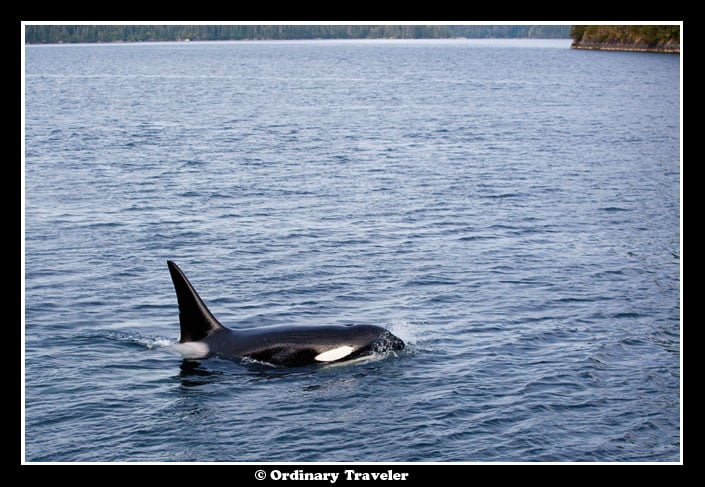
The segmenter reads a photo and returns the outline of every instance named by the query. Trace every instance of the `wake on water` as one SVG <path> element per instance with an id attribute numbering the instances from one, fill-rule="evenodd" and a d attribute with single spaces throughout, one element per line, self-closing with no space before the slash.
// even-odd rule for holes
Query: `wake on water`
<path id="1" fill-rule="evenodd" d="M 78 340 L 104 340 L 132 346 L 137 346 L 144 349 L 149 350 L 165 348 L 170 348 L 178 344 L 178 341 L 161 337 L 148 337 L 132 332 L 110 331 L 99 331 L 91 331 L 79 334 L 77 337 Z"/>
<path id="2" fill-rule="evenodd" d="M 386 328 L 393 334 L 403 340 L 408 347 L 412 347 L 412 349 L 422 341 L 421 333 L 424 323 L 421 321 L 412 320 L 403 318 L 395 318 Z"/>

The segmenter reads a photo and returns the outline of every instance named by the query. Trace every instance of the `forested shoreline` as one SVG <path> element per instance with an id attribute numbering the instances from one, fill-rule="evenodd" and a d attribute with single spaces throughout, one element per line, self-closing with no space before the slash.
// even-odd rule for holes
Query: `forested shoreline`
<path id="1" fill-rule="evenodd" d="M 126 42 L 236 40 L 341 39 L 403 39 L 472 38 L 570 38 L 570 26 L 565 25 L 365 25 L 26 25 L 25 30 L 25 42 L 29 44 L 68 43 L 101 43 Z"/>
<path id="2" fill-rule="evenodd" d="M 641 51 L 676 53 L 680 53 L 680 25 L 612 25 L 608 26 L 600 25 L 579 25 L 571 28 L 571 36 L 573 40 L 572 49 Z"/>

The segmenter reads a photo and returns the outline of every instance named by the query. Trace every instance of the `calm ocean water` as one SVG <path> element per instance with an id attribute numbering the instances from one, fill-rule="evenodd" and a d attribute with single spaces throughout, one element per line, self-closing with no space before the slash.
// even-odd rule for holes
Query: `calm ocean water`
<path id="1" fill-rule="evenodd" d="M 317 41 L 25 46 L 25 453 L 27 461 L 430 461 L 678 461 L 680 457 L 680 269 L 679 56 L 569 50 L 569 41 Z M 409 344 L 403 354 L 363 363 L 320 368 L 270 369 L 219 359 L 185 363 L 173 348 L 179 335 L 176 299 L 165 260 L 179 263 L 216 316 L 231 328 L 288 324 L 380 324 Z"/>

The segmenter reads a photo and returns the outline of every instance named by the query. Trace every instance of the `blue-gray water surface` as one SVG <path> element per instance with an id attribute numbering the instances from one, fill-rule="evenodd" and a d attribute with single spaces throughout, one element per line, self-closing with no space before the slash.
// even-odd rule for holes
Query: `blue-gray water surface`
<path id="1" fill-rule="evenodd" d="M 273 462 L 680 461 L 680 84 L 678 55 L 570 50 L 568 41 L 313 41 L 25 46 L 25 357 L 25 457 L 27 461 L 176 461 Z M 276 369 L 217 358 L 185 363 L 174 347 L 179 338 L 178 307 L 165 260 L 177 261 L 220 322 L 232 328 L 289 324 L 375 324 L 388 328 L 408 343 L 403 353 L 340 366 Z"/>

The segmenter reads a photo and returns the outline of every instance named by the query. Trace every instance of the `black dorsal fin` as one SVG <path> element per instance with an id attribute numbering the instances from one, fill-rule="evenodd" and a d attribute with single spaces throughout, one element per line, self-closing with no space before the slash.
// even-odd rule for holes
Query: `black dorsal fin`
<path id="1" fill-rule="evenodd" d="M 224 328 L 212 314 L 181 270 L 173 261 L 167 261 L 169 269 L 177 296 L 179 309 L 179 314 L 181 333 L 180 343 L 195 341 L 201 340 L 214 331 Z"/>

